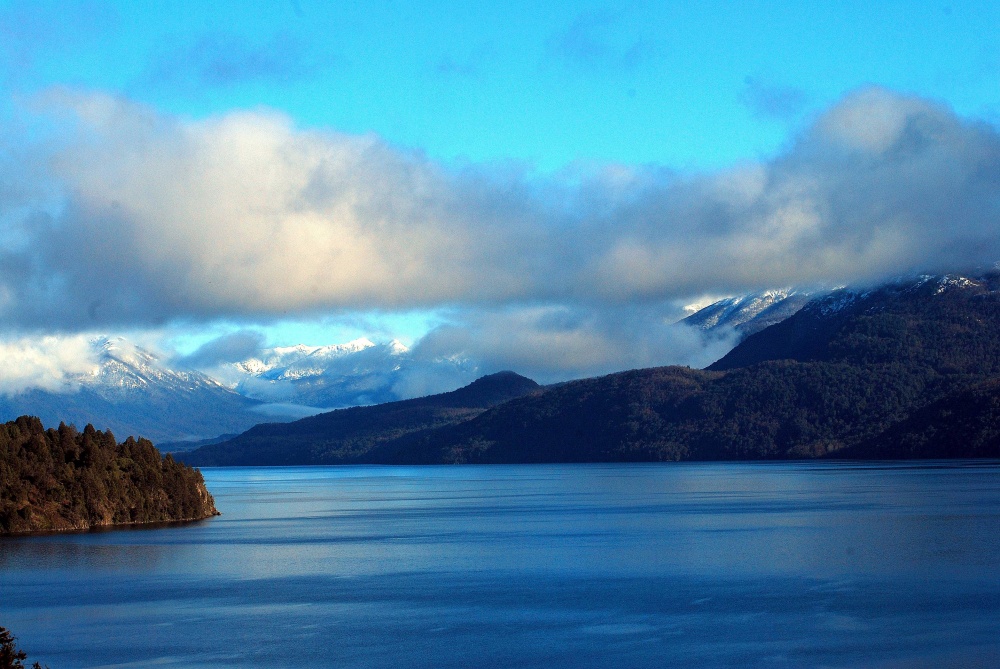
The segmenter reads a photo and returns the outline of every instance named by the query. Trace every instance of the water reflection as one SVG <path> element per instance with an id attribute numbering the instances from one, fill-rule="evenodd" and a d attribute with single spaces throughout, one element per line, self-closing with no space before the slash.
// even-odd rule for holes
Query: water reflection
<path id="1" fill-rule="evenodd" d="M 0 571 L 11 572 L 34 570 L 44 571 L 65 569 L 91 572 L 95 571 L 156 572 L 171 552 L 168 547 L 159 545 L 140 545 L 105 543 L 88 543 L 80 541 L 68 541 L 63 537 L 57 537 L 50 540 L 35 538 L 0 539 Z"/>

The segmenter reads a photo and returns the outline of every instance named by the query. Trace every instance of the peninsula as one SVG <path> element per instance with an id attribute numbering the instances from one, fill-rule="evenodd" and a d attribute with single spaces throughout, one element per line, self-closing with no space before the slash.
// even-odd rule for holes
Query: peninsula
<path id="1" fill-rule="evenodd" d="M 55 531 L 84 530 L 95 528 L 198 520 L 219 514 L 199 472 L 168 455 L 164 458 L 149 440 L 130 437 L 118 444 L 110 431 L 99 431 L 89 424 L 81 431 L 61 423 L 57 429 L 45 429 L 37 417 L 23 416 L 0 426 L 0 535 Z"/>

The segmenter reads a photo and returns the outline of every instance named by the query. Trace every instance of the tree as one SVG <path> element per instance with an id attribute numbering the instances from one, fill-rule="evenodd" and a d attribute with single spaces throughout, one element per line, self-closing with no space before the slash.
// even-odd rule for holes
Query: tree
<path id="1" fill-rule="evenodd" d="M 0 669 L 24 669 L 24 661 L 28 657 L 23 650 L 19 650 L 16 645 L 16 638 L 6 628 L 0 627 Z M 31 669 L 43 669 L 40 663 L 36 662 L 31 665 Z"/>

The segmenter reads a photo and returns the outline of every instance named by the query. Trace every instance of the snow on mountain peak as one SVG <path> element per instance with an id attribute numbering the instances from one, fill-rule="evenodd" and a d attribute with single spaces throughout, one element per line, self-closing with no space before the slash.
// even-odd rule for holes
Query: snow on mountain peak
<path id="1" fill-rule="evenodd" d="M 88 387 L 107 399 L 118 398 L 124 393 L 153 388 L 191 391 L 198 387 L 222 388 L 218 382 L 198 372 L 175 371 L 164 365 L 158 355 L 120 336 L 103 336 L 91 338 L 88 343 L 99 365 L 87 373 L 77 375 L 76 382 Z"/>
<path id="2" fill-rule="evenodd" d="M 723 298 L 702 308 L 682 321 L 704 330 L 709 330 L 723 326 L 737 328 L 744 326 L 757 319 L 769 310 L 776 308 L 783 303 L 793 305 L 789 298 L 803 298 L 809 294 L 790 288 L 768 289 L 757 293 Z M 801 305 L 802 299 L 798 299 L 794 302 L 794 309 Z"/>
<path id="3" fill-rule="evenodd" d="M 963 276 L 953 275 L 944 275 L 938 279 L 938 285 L 935 294 L 940 294 L 951 288 L 966 288 L 981 283 Z"/>
<path id="4" fill-rule="evenodd" d="M 824 316 L 828 316 L 843 310 L 853 304 L 864 295 L 847 288 L 842 288 L 832 292 L 809 307 L 820 311 Z"/>
<path id="5" fill-rule="evenodd" d="M 257 356 L 231 364 L 231 369 L 241 377 L 253 377 L 275 381 L 288 380 L 292 381 L 328 375 L 333 368 L 341 368 L 346 360 L 354 360 L 353 356 L 369 351 L 377 355 L 380 350 L 391 355 L 402 355 L 409 351 L 404 345 L 395 340 L 387 344 L 378 345 L 364 336 L 345 343 L 317 346 L 301 344 L 289 347 L 277 347 L 261 351 Z M 240 381 L 233 381 L 237 386 Z"/>

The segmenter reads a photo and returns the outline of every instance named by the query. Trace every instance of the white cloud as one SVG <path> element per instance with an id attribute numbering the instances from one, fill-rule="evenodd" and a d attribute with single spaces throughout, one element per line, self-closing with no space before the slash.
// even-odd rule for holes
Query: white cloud
<path id="1" fill-rule="evenodd" d="M 98 367 L 97 355 L 85 335 L 69 336 L 45 336 L 38 338 L 26 337 L 0 340 L 0 394 L 11 395 L 35 388 L 57 392 L 67 392 L 79 389 L 81 376 L 93 375 Z"/>
<path id="2" fill-rule="evenodd" d="M 652 304 L 640 308 L 594 309 L 575 309 L 567 307 L 536 307 L 467 313 L 453 323 L 433 330 L 412 350 L 415 357 L 432 360 L 443 357 L 458 356 L 474 362 L 478 374 L 512 369 L 543 383 L 603 374 L 625 369 L 677 364 L 699 367 L 707 366 L 730 350 L 736 341 L 734 333 L 717 333 L 708 337 L 700 330 L 675 323 Z"/>
<path id="3" fill-rule="evenodd" d="M 914 269 L 994 260 L 1000 254 L 995 193 L 1000 181 L 1000 143 L 993 127 L 962 120 L 940 105 L 871 88 L 849 96 L 819 119 L 783 156 L 717 173 L 680 177 L 661 169 L 617 166 L 545 177 L 487 166 L 444 167 L 415 152 L 396 149 L 374 137 L 299 130 L 280 114 L 265 111 L 239 112 L 202 121 L 182 120 L 109 96 L 52 91 L 45 107 L 73 118 L 72 140 L 53 149 L 48 174 L 63 188 L 63 213 L 30 227 L 34 244 L 22 246 L 0 276 L 7 298 L 5 321 L 80 328 L 93 323 L 160 323 L 177 317 L 276 316 L 345 309 L 400 310 L 450 304 L 490 306 L 528 302 L 615 304 L 819 281 L 842 282 Z"/>

